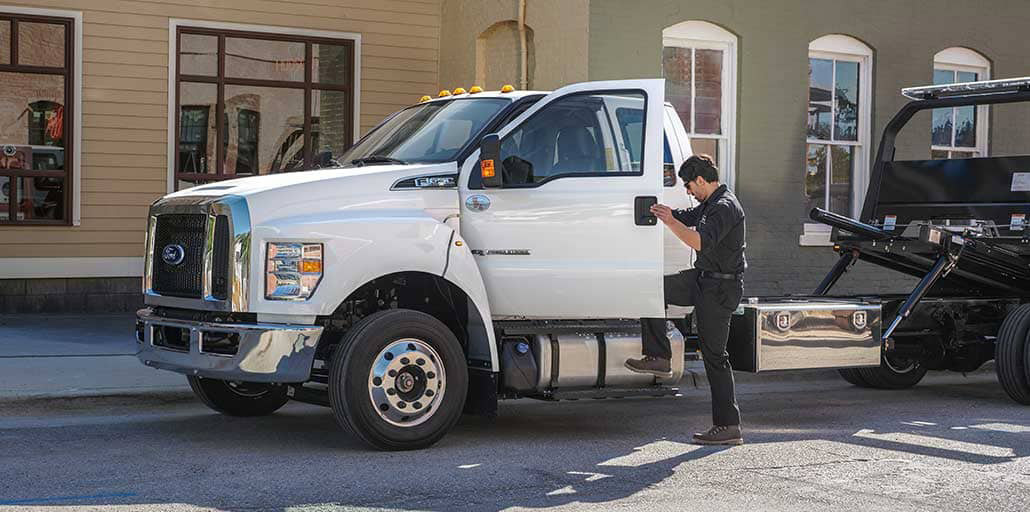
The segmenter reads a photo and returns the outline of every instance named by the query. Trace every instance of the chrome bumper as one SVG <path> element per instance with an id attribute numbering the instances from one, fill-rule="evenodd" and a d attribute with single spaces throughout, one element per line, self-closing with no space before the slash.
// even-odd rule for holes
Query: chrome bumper
<path id="1" fill-rule="evenodd" d="M 317 343 L 324 329 L 319 326 L 279 324 L 228 324 L 170 319 L 154 315 L 150 308 L 137 311 L 137 337 L 140 347 L 137 357 L 146 365 L 185 374 L 217 379 L 259 382 L 292 383 L 306 382 L 310 376 Z M 167 341 L 181 335 L 174 344 Z M 219 344 L 215 347 L 216 338 Z"/>

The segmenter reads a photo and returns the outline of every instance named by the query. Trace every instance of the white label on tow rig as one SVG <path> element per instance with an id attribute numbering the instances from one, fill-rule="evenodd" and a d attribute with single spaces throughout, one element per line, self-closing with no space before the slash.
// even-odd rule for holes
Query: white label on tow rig
<path id="1" fill-rule="evenodd" d="M 1012 179 L 1010 191 L 1015 192 L 1025 192 L 1030 191 L 1030 172 L 1016 172 L 1012 174 Z"/>
<path id="2" fill-rule="evenodd" d="M 883 229 L 887 231 L 891 231 L 895 229 L 897 219 L 897 215 L 886 215 L 884 218 Z"/>
<path id="3" fill-rule="evenodd" d="M 1010 230 L 1015 231 L 1023 231 L 1025 228 L 1025 223 L 1026 215 L 1021 213 L 1019 214 L 1012 214 L 1010 218 Z"/>

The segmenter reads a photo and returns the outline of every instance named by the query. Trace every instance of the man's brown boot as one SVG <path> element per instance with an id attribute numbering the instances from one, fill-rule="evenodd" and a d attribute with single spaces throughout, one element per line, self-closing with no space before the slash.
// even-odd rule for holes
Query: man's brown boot
<path id="1" fill-rule="evenodd" d="M 696 444 L 709 445 L 739 445 L 743 444 L 742 433 L 739 425 L 732 425 L 730 426 L 714 426 L 706 432 L 694 434 L 693 439 Z"/>
<path id="2" fill-rule="evenodd" d="M 664 378 L 671 378 L 672 374 L 670 360 L 658 358 L 650 356 L 645 356 L 640 359 L 628 359 L 625 363 L 626 368 L 637 373 L 645 373 Z"/>

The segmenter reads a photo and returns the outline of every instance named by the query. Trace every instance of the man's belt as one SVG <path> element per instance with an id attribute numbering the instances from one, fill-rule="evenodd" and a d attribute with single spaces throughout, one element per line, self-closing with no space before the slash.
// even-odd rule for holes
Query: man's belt
<path id="1" fill-rule="evenodd" d="M 743 273 L 721 273 L 703 270 L 699 273 L 700 277 L 709 278 L 728 280 L 743 280 Z"/>

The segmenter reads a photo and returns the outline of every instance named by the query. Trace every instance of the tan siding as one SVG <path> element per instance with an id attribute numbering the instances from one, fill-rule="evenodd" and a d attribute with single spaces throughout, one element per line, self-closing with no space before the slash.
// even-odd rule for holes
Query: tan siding
<path id="1" fill-rule="evenodd" d="M 141 256 L 148 204 L 165 193 L 167 185 L 168 29 L 170 18 L 358 33 L 362 36 L 359 133 L 363 133 L 400 108 L 411 104 L 424 94 L 434 95 L 438 90 L 441 8 L 439 0 L 219 0 L 22 0 L 2 0 L 2 4 L 83 11 L 82 144 L 80 227 L 0 226 L 0 257 L 112 257 Z"/>

